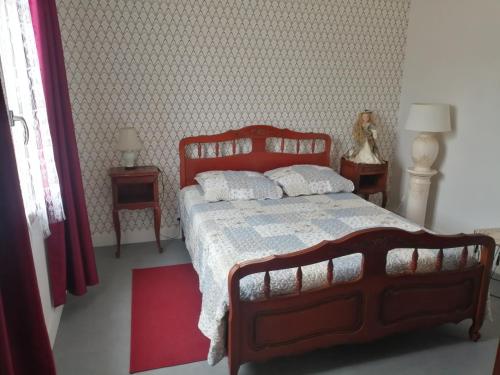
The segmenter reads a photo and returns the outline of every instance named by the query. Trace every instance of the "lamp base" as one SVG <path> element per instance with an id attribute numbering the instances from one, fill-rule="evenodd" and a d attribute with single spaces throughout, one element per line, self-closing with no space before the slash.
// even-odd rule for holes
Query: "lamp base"
<path id="1" fill-rule="evenodd" d="M 412 159 L 414 163 L 412 170 L 419 172 L 430 172 L 431 168 L 437 157 L 439 150 L 439 144 L 435 136 L 431 133 L 426 133 L 421 133 L 414 139 L 412 147 Z"/>
<path id="2" fill-rule="evenodd" d="M 127 169 L 131 169 L 135 168 L 136 165 L 137 153 L 136 151 L 122 151 L 121 164 L 121 166 L 126 168 Z"/>

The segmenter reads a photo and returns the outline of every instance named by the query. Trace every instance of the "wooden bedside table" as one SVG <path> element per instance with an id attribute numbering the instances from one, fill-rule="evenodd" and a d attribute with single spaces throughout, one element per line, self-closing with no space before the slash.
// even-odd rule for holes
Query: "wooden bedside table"
<path id="1" fill-rule="evenodd" d="M 350 161 L 342 157 L 341 162 L 340 174 L 354 183 L 355 188 L 354 192 L 361 195 L 364 199 L 368 199 L 369 195 L 378 193 L 382 193 L 382 207 L 385 207 L 387 202 L 387 185 L 388 163 L 384 161 L 384 164 L 358 164 Z"/>
<path id="2" fill-rule="evenodd" d="M 119 210 L 125 209 L 132 210 L 150 208 L 154 209 L 154 227 L 157 246 L 160 253 L 162 252 L 159 235 L 161 220 L 161 210 L 159 202 L 158 180 L 159 170 L 156 166 L 140 166 L 133 169 L 126 169 L 123 167 L 117 167 L 109 169 L 109 176 L 111 177 L 113 201 L 113 221 L 117 239 L 117 247 L 115 255 L 118 259 L 120 255 L 121 235 L 119 215 Z"/>

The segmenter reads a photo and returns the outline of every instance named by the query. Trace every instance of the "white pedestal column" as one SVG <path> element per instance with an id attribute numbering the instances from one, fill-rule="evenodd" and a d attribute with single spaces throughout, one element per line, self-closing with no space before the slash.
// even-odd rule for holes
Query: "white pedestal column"
<path id="1" fill-rule="evenodd" d="M 421 226 L 425 226 L 425 221 L 428 197 L 431 183 L 431 177 L 438 173 L 436 170 L 422 171 L 418 171 L 411 169 L 407 170 L 410 175 L 409 190 L 406 211 L 406 218 L 415 223 Z"/>

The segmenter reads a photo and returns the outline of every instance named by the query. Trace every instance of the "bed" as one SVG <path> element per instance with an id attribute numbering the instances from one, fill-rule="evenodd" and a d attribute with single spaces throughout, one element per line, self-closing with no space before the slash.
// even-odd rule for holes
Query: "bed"
<path id="1" fill-rule="evenodd" d="M 428 233 L 412 223 L 350 193 L 340 193 L 293 197 L 269 200 L 206 202 L 194 179 L 197 173 L 212 170 L 240 170 L 264 172 L 274 168 L 298 164 L 330 165 L 331 139 L 327 134 L 303 133 L 261 125 L 256 125 L 220 134 L 185 138 L 180 143 L 180 203 L 181 222 L 187 246 L 199 277 L 202 300 L 199 328 L 211 341 L 207 360 L 214 365 L 227 353 L 230 375 L 237 374 L 240 364 L 250 361 L 261 361 L 278 356 L 291 355 L 338 344 L 368 341 L 399 332 L 472 318 L 469 334 L 472 340 L 477 340 L 484 317 L 494 243 L 490 237 L 479 235 L 463 235 L 445 236 Z"/>

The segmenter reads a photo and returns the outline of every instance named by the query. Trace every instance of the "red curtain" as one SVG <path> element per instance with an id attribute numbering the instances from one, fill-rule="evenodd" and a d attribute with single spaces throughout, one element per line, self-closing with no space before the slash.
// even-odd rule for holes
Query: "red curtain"
<path id="1" fill-rule="evenodd" d="M 30 375 L 34 374 L 47 375 L 55 374 L 53 357 L 43 315 L 32 255 L 27 223 L 23 205 L 15 159 L 14 149 L 7 117 L 7 111 L 2 90 L 0 89 L 0 245 L 0 375 Z"/>
<path id="2" fill-rule="evenodd" d="M 50 225 L 51 234 L 46 241 L 52 294 L 54 306 L 62 305 L 66 299 L 66 290 L 77 295 L 85 294 L 87 286 L 98 284 L 98 278 L 84 194 L 79 160 L 66 76 L 62 44 L 55 0 L 30 0 L 29 2 L 37 47 L 47 110 L 48 120 L 52 138 L 56 166 L 58 171 L 66 221 Z"/>

